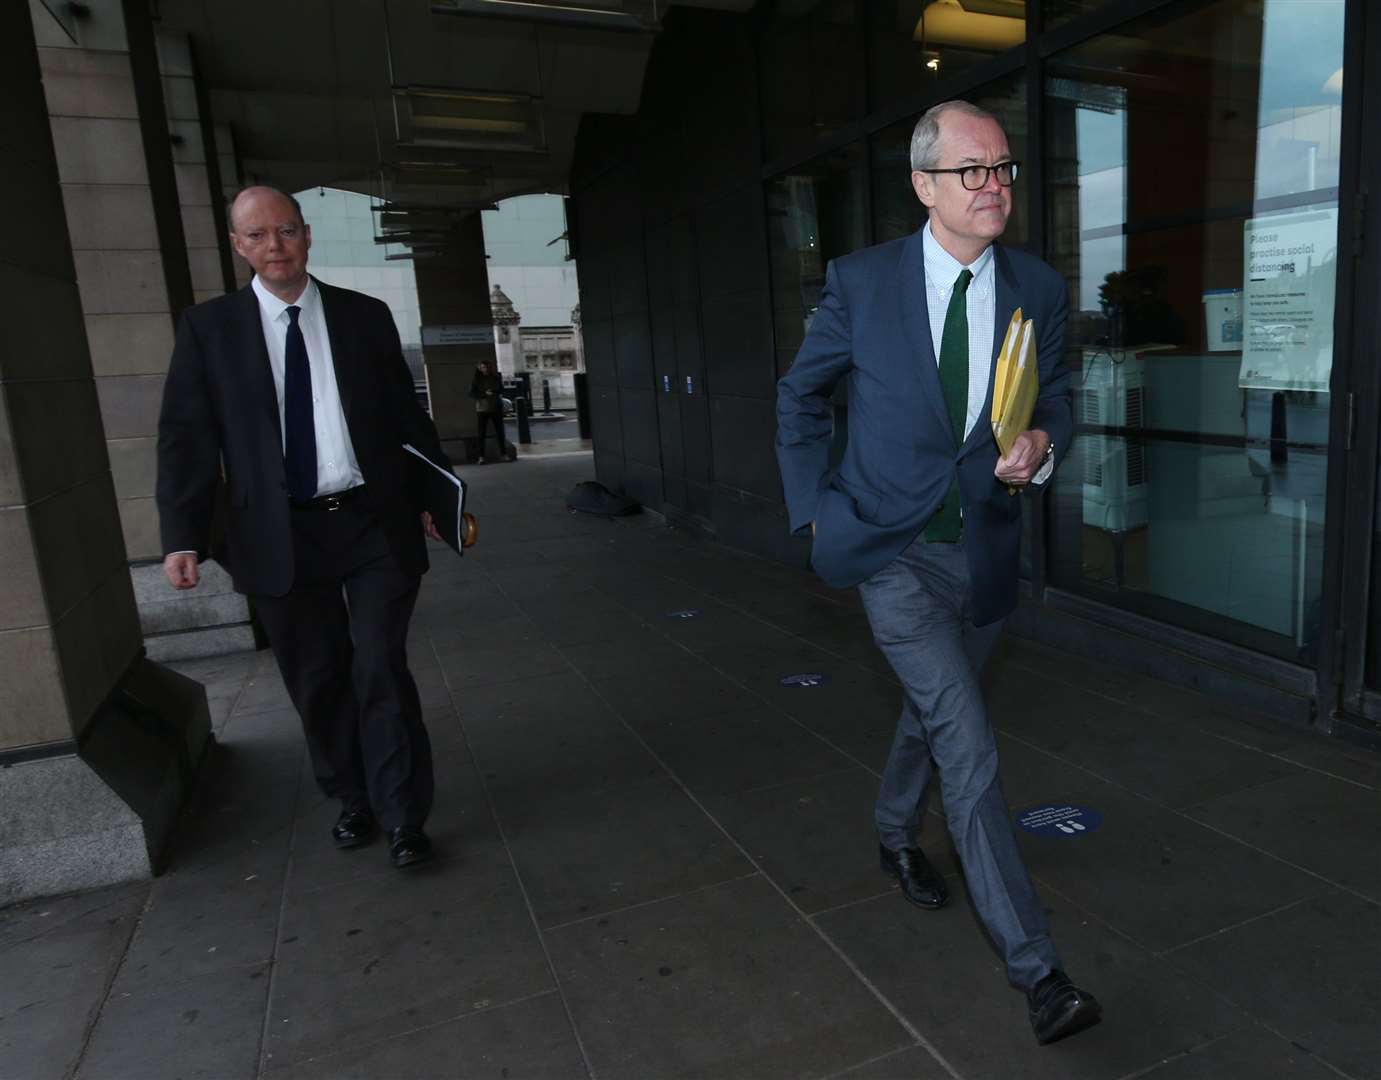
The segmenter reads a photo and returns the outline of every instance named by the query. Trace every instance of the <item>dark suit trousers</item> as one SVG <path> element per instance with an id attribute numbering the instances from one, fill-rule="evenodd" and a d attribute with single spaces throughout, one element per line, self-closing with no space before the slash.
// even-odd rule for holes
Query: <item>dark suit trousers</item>
<path id="1" fill-rule="evenodd" d="M 296 575 L 292 589 L 284 597 L 252 596 L 290 696 L 302 721 L 315 776 L 322 791 L 351 810 L 371 807 L 383 829 L 423 825 L 433 799 L 432 756 L 417 689 L 407 664 L 405 643 L 421 577 L 405 572 L 391 553 L 384 532 L 360 499 L 333 511 L 293 509 L 292 522 Z"/>
<path id="2" fill-rule="evenodd" d="M 506 450 L 505 432 L 501 407 L 496 407 L 496 411 L 488 412 L 477 412 L 478 434 L 478 447 L 479 455 L 483 457 L 486 437 L 486 429 L 492 426 L 497 446 L 496 456 L 501 459 L 505 456 Z"/>
<path id="3" fill-rule="evenodd" d="M 917 847 L 925 794 L 933 762 L 938 768 L 946 818 L 976 912 L 1002 953 L 1011 983 L 1026 991 L 1059 963 L 1046 917 L 1023 862 L 998 777 L 997 747 L 984 705 L 979 674 L 1000 632 L 1001 623 L 975 628 L 969 618 L 970 575 L 963 543 L 927 543 L 923 536 L 858 588 L 876 641 L 904 686 L 904 703 L 875 809 L 879 838 L 888 848 Z"/>

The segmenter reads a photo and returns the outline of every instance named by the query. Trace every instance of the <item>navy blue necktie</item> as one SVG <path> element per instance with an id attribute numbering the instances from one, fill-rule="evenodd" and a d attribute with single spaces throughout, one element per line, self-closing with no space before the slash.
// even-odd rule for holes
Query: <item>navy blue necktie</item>
<path id="1" fill-rule="evenodd" d="M 285 376 L 284 380 L 285 468 L 289 493 L 292 498 L 305 500 L 315 497 L 317 488 L 317 464 L 311 374 L 305 341 L 299 322 L 300 307 L 290 305 L 287 309 L 290 320 L 285 342 Z"/>

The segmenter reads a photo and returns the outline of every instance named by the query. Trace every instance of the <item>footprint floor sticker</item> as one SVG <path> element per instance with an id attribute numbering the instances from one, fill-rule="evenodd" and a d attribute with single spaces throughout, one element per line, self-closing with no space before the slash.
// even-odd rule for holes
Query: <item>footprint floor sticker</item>
<path id="1" fill-rule="evenodd" d="M 1051 803 L 1022 810 L 1015 815 L 1014 820 L 1018 827 L 1032 834 L 1056 837 L 1075 837 L 1088 834 L 1099 829 L 1103 819 L 1101 813 L 1090 808 L 1066 804 Z"/>

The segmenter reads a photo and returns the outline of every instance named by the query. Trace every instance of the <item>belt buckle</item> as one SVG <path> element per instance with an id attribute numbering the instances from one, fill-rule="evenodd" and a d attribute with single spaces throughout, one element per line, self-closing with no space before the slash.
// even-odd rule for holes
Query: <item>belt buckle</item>
<path id="1" fill-rule="evenodd" d="M 325 497 L 325 509 L 329 512 L 334 512 L 340 510 L 343 504 L 342 498 L 338 495 L 330 495 Z"/>

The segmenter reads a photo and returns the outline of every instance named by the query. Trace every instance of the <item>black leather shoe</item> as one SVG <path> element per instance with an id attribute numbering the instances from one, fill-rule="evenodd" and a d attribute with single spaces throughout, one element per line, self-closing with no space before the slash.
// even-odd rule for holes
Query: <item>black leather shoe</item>
<path id="1" fill-rule="evenodd" d="M 1054 969 L 1028 992 L 1028 1005 L 1031 1024 L 1039 1044 L 1045 1045 L 1077 1033 L 1099 1022 L 1102 1012 L 1101 1006 L 1093 996 L 1075 986 L 1062 970 Z"/>
<path id="2" fill-rule="evenodd" d="M 431 842 L 420 827 L 403 826 L 389 831 L 389 857 L 394 866 L 400 868 L 421 863 L 431 859 L 433 852 Z"/>
<path id="3" fill-rule="evenodd" d="M 948 893 L 942 877 L 936 872 L 919 848 L 907 848 L 896 851 L 879 844 L 880 867 L 883 871 L 899 881 L 902 893 L 907 900 L 923 908 L 934 909 L 944 906 L 948 899 Z"/>
<path id="4" fill-rule="evenodd" d="M 342 849 L 358 847 L 372 839 L 376 831 L 376 823 L 371 813 L 366 810 L 343 810 L 331 831 L 336 846 Z"/>

